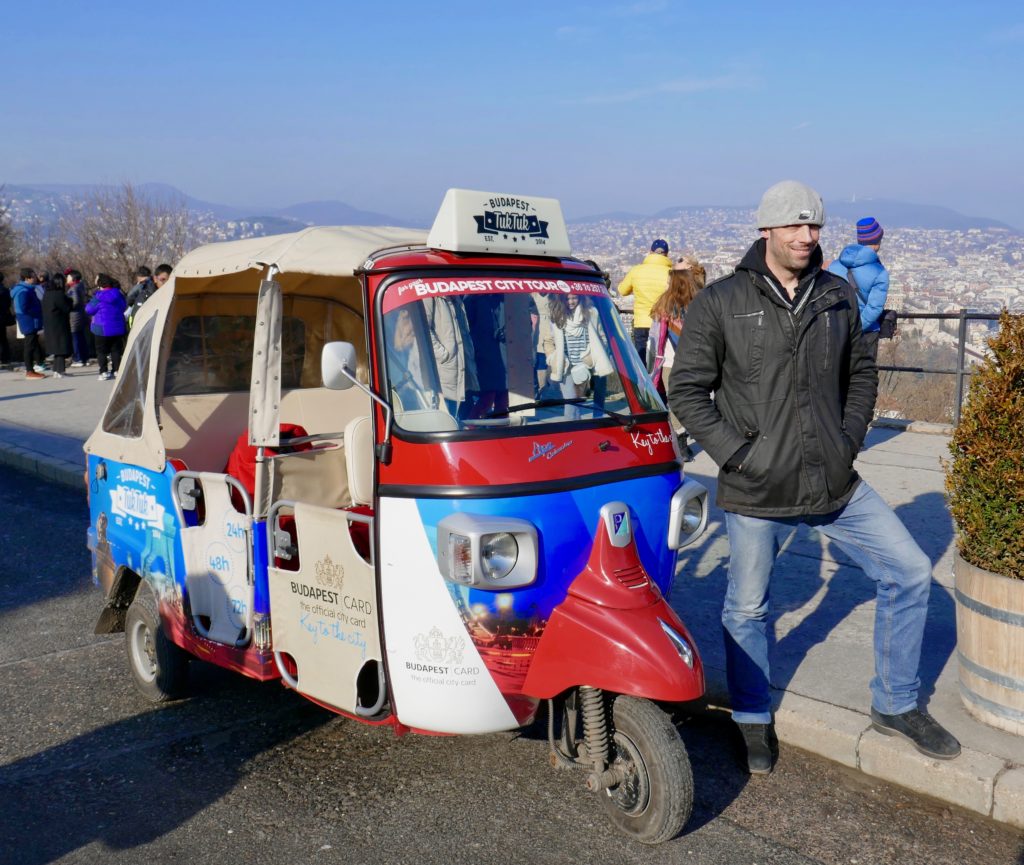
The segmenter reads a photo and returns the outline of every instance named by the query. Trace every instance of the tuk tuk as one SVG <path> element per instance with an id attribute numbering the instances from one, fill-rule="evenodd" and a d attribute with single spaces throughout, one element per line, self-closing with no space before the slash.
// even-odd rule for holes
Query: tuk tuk
<path id="1" fill-rule="evenodd" d="M 403 733 L 466 734 L 510 730 L 532 723 L 544 702 L 553 765 L 577 769 L 617 827 L 642 842 L 659 843 L 680 833 L 692 809 L 692 776 L 686 750 L 665 708 L 703 695 L 703 670 L 693 638 L 667 601 L 680 551 L 706 529 L 707 491 L 687 478 L 666 410 L 625 332 L 599 268 L 573 257 L 557 200 L 449 189 L 430 233 L 398 228 L 314 227 L 292 234 L 212 244 L 189 253 L 137 314 L 107 409 L 86 446 L 94 580 L 106 596 L 96 633 L 125 632 L 128 666 L 141 693 L 156 703 L 186 694 L 188 665 L 195 657 L 261 681 L 275 680 L 334 712 Z"/>

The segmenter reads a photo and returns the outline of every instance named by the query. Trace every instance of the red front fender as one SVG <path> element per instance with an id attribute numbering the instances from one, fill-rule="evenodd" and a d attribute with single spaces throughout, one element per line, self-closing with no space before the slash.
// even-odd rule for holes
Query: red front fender
<path id="1" fill-rule="evenodd" d="M 621 694 L 668 702 L 695 700 L 704 694 L 703 669 L 692 637 L 644 570 L 632 538 L 625 544 L 612 541 L 613 529 L 600 523 L 590 558 L 584 570 L 575 578 L 564 601 L 554 609 L 541 637 L 524 683 L 523 694 L 545 700 L 581 684 Z M 661 624 L 670 627 L 692 650 L 692 667 L 686 663 Z"/>
<path id="2" fill-rule="evenodd" d="M 702 665 L 691 637 L 679 618 L 663 598 L 649 606 L 637 609 L 608 609 L 570 595 L 553 612 L 538 646 L 523 688 L 525 695 L 545 699 L 580 685 L 587 685 L 616 693 L 667 702 L 680 702 L 700 698 L 705 689 Z M 682 659 L 661 625 L 661 620 L 689 643 L 693 653 L 692 670 Z"/>

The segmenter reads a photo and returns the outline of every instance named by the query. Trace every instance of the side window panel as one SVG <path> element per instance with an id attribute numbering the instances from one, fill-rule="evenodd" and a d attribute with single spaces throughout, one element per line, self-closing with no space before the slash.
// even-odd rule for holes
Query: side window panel
<path id="1" fill-rule="evenodd" d="M 184 296 L 176 299 L 173 316 L 167 327 L 171 332 L 163 378 L 163 396 L 171 396 L 249 391 L 250 386 L 256 304 L 251 296 Z M 361 312 L 332 299 L 297 296 L 284 297 L 282 325 L 282 390 L 321 387 L 320 356 L 324 343 L 336 340 L 351 341 L 357 348 L 360 371 L 365 373 L 366 363 L 364 324 Z"/>
<path id="2" fill-rule="evenodd" d="M 183 317 L 177 324 L 165 373 L 165 395 L 177 395 L 249 391 L 250 385 L 255 315 L 196 315 Z M 305 355 L 305 326 L 302 320 L 293 316 L 284 316 L 282 324 L 282 389 L 300 388 Z"/>
<path id="3" fill-rule="evenodd" d="M 102 421 L 102 429 L 108 433 L 125 437 L 138 438 L 142 436 L 144 412 L 146 402 L 152 341 L 156 322 L 156 318 L 150 318 L 134 342 L 130 353 L 122 360 L 115 389 Z"/>

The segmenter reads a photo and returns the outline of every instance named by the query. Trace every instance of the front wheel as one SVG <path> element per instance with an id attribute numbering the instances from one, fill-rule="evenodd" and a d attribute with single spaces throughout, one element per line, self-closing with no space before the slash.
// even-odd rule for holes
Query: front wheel
<path id="1" fill-rule="evenodd" d="M 189 655 L 166 637 L 161 626 L 156 599 L 148 584 L 142 583 L 127 613 L 125 624 L 126 650 L 129 666 L 138 689 L 151 702 L 158 703 L 182 697 L 186 694 Z"/>
<path id="2" fill-rule="evenodd" d="M 669 716 L 649 700 L 619 695 L 614 698 L 611 713 L 613 751 L 609 768 L 617 771 L 624 780 L 603 792 L 603 806 L 612 823 L 625 833 L 643 843 L 656 844 L 669 840 L 681 832 L 691 815 L 693 803 L 693 783 L 692 772 L 685 746 Z"/>

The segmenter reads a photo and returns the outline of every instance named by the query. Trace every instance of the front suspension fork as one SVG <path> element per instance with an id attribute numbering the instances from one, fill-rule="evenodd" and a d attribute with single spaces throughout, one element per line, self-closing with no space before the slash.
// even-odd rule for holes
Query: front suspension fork
<path id="1" fill-rule="evenodd" d="M 589 770 L 585 784 L 590 791 L 596 792 L 616 786 L 625 779 L 626 773 L 621 763 L 615 762 L 610 765 L 612 731 L 606 696 L 603 690 L 587 686 L 581 686 L 574 692 L 568 695 L 563 705 L 562 731 L 561 742 L 556 742 L 554 735 L 554 716 L 555 700 L 549 700 L 549 742 L 551 749 L 551 763 L 557 767 Z M 582 715 L 583 743 L 577 746 L 576 735 L 578 721 Z"/>

